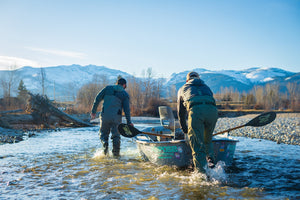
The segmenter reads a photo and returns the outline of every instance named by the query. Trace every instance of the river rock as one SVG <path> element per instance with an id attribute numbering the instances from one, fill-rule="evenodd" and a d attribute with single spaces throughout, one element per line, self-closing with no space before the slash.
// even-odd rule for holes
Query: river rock
<path id="1" fill-rule="evenodd" d="M 300 145 L 300 113 L 295 113 L 291 114 L 277 114 L 277 118 L 269 124 L 261 127 L 252 127 L 248 126 L 228 132 L 232 136 L 236 136 L 253 138 L 270 140 L 275 142 L 279 144 L 282 143 L 294 145 Z M 239 117 L 231 118 L 227 117 L 219 118 L 215 129 L 215 133 L 232 128 L 245 124 L 252 119 L 258 115 L 247 115 Z"/>

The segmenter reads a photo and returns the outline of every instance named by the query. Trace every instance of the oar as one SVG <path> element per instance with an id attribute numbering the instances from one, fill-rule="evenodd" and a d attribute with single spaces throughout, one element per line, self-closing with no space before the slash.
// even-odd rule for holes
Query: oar
<path id="1" fill-rule="evenodd" d="M 131 138 L 134 137 L 139 134 L 145 134 L 150 135 L 163 137 L 168 138 L 174 138 L 171 136 L 165 135 L 152 133 L 144 132 L 140 131 L 134 127 L 133 126 L 121 123 L 118 127 L 119 132 L 122 136 Z"/>
<path id="2" fill-rule="evenodd" d="M 247 123 L 243 125 L 237 127 L 231 128 L 227 130 L 213 134 L 213 136 L 221 134 L 227 132 L 237 129 L 247 126 L 252 126 L 256 127 L 263 126 L 272 122 L 276 117 L 276 113 L 274 112 L 265 112 L 267 113 L 262 113 L 262 114 L 256 117 Z"/>

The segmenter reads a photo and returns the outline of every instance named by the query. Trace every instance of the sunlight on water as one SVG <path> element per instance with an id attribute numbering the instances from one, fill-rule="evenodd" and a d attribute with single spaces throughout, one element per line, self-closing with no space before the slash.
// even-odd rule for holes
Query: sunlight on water
<path id="1" fill-rule="evenodd" d="M 221 161 L 212 169 L 207 169 L 207 175 L 189 170 L 182 170 L 169 166 L 159 166 L 143 161 L 133 140 L 128 138 L 122 138 L 121 158 L 113 158 L 110 145 L 108 157 L 103 154 L 98 134 L 98 128 L 65 129 L 60 132 L 41 133 L 34 137 L 20 143 L 0 145 L 0 199 L 283 199 L 288 193 L 289 197 L 297 195 L 297 187 L 299 188 L 300 170 L 299 172 L 300 160 L 294 157 L 300 154 L 300 148 L 295 146 L 280 145 L 266 141 L 258 142 L 250 139 L 238 138 L 241 142 L 237 146 L 234 166 L 226 166 Z M 286 152 L 282 157 L 279 152 Z"/>

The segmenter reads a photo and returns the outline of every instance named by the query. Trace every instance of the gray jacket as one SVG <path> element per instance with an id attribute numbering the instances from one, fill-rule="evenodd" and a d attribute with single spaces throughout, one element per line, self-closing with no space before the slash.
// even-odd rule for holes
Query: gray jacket
<path id="1" fill-rule="evenodd" d="M 203 80 L 199 79 L 191 79 L 186 83 L 179 89 L 178 94 L 177 104 L 178 118 L 182 129 L 186 134 L 188 129 L 186 123 L 186 119 L 187 113 L 193 105 L 202 104 L 200 103 L 211 105 L 215 105 L 215 101 L 213 97 L 213 94 L 210 88 L 205 84 Z"/>
<path id="2" fill-rule="evenodd" d="M 130 109 L 130 105 L 129 96 L 128 94 L 121 85 L 111 85 L 107 86 L 99 92 L 94 101 L 92 109 L 92 113 L 96 113 L 97 109 L 98 106 L 101 101 L 104 100 L 102 108 L 101 117 L 105 118 L 107 120 L 114 120 L 118 119 L 121 120 L 122 113 L 122 109 L 124 110 L 126 121 L 127 119 L 127 124 L 131 124 Z"/>

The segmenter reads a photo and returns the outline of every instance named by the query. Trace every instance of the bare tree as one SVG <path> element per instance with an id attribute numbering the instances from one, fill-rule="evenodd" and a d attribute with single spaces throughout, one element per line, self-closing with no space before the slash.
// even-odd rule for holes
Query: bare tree
<path id="1" fill-rule="evenodd" d="M 162 89 L 163 83 L 163 79 L 160 78 L 158 79 L 153 80 L 152 91 L 152 98 L 159 99 L 161 98 Z"/>
<path id="2" fill-rule="evenodd" d="M 256 99 L 256 107 L 258 108 L 262 108 L 264 105 L 264 91 L 263 87 L 259 86 L 254 86 L 253 91 L 254 95 Z"/>
<path id="3" fill-rule="evenodd" d="M 10 106 L 11 106 L 11 102 L 12 92 L 15 90 L 17 90 L 16 86 L 18 81 L 18 77 L 17 70 L 16 71 L 17 66 L 15 65 L 11 65 L 13 66 L 9 66 L 9 68 L 7 72 L 5 74 L 1 79 L 1 83 L 3 90 L 4 99 L 7 101 L 7 105 Z"/>
<path id="4" fill-rule="evenodd" d="M 255 97 L 252 93 L 248 93 L 248 95 L 247 93 L 245 97 L 244 104 L 249 108 L 251 108 L 251 105 L 254 105 L 256 102 Z"/>
<path id="5" fill-rule="evenodd" d="M 278 109 L 279 101 L 279 85 L 275 84 L 267 84 L 265 87 L 265 109 L 269 110 L 272 109 Z"/>
<path id="6" fill-rule="evenodd" d="M 287 85 L 287 89 L 289 93 L 290 104 L 290 108 L 293 110 L 296 110 L 297 108 L 298 103 L 299 105 L 299 95 L 300 91 L 299 86 L 295 83 L 288 83 Z"/>
<path id="7" fill-rule="evenodd" d="M 92 80 L 92 82 L 98 85 L 103 87 L 109 84 L 111 84 L 107 76 L 103 74 L 94 74 Z"/>
<path id="8" fill-rule="evenodd" d="M 169 90 L 169 94 L 168 95 L 170 99 L 173 103 L 176 103 L 177 101 L 177 94 L 176 85 L 171 85 L 170 89 Z"/>
<path id="9" fill-rule="evenodd" d="M 107 85 L 109 80 L 106 75 L 100 75 L 96 74 L 98 75 L 94 75 L 93 80 L 91 83 L 86 84 L 81 87 L 77 93 L 76 102 L 76 103 L 78 106 L 78 110 L 82 112 L 90 112 L 90 110 L 93 104 L 95 98 L 98 93 Z M 102 105 L 100 105 L 99 108 L 100 110 Z"/>
<path id="10" fill-rule="evenodd" d="M 143 70 L 144 76 L 144 81 L 142 82 L 144 89 L 144 99 L 143 103 L 144 105 L 142 106 L 146 107 L 148 103 L 150 98 L 151 98 L 152 83 L 153 73 L 152 68 L 147 68 L 146 72 L 144 71 Z"/>
<path id="11" fill-rule="evenodd" d="M 77 93 L 76 103 L 78 106 L 78 110 L 81 112 L 89 112 L 93 104 L 94 99 L 95 97 L 102 88 L 98 87 L 100 86 L 94 83 L 90 83 L 82 86 Z"/>
<path id="12" fill-rule="evenodd" d="M 41 70 L 40 73 L 40 80 L 42 88 L 42 94 L 44 97 L 46 90 L 45 92 L 45 88 L 46 74 L 45 69 L 41 67 L 40 70 Z"/>
<path id="13" fill-rule="evenodd" d="M 66 95 L 67 95 L 69 100 L 74 101 L 76 100 L 76 83 L 74 82 L 69 82 L 69 84 L 68 82 L 66 86 L 67 88 Z"/>
<path id="14" fill-rule="evenodd" d="M 1 79 L 1 84 L 3 92 L 3 98 L 7 98 L 9 96 L 8 83 L 7 79 L 6 76 L 7 78 L 6 74 L 2 74 Z"/>
<path id="15" fill-rule="evenodd" d="M 141 81 L 134 77 L 127 79 L 128 84 L 127 82 L 128 93 L 130 97 L 131 109 L 133 114 L 141 114 L 143 102 L 143 94 L 141 85 Z"/>
<path id="16" fill-rule="evenodd" d="M 240 97 L 240 96 L 239 92 L 232 87 L 221 87 L 220 89 L 221 97 L 222 99 L 220 100 L 227 101 L 239 101 Z"/>

